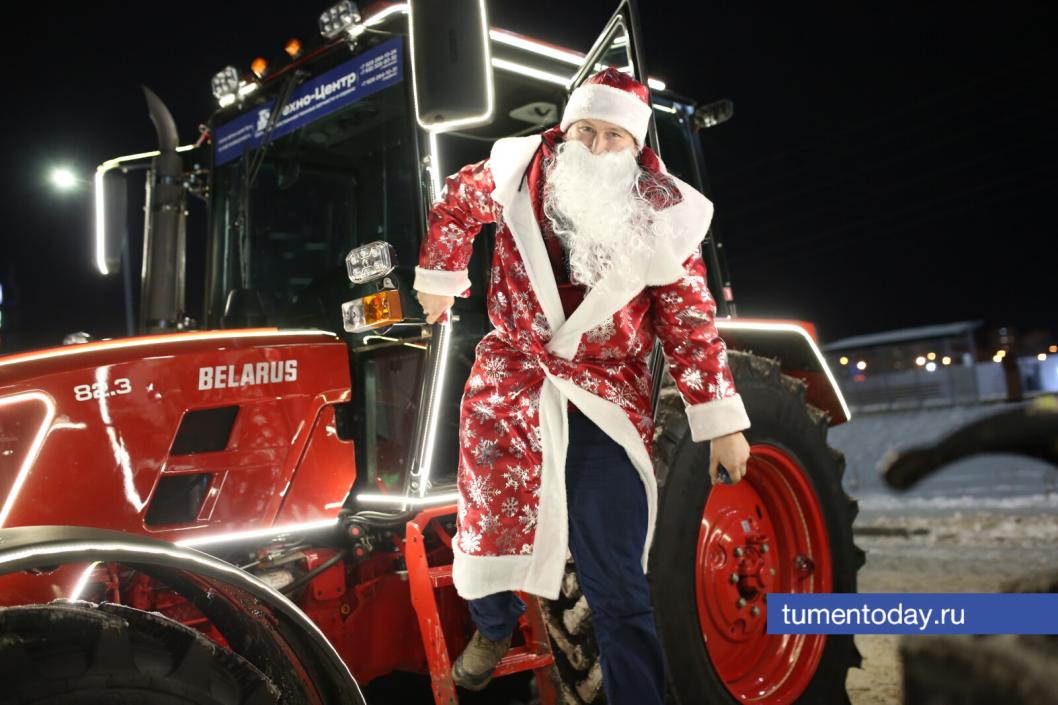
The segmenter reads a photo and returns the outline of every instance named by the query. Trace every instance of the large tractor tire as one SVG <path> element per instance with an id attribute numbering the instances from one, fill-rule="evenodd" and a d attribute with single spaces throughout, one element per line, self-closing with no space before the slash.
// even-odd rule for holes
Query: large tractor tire
<path id="1" fill-rule="evenodd" d="M 752 426 L 744 432 L 752 451 L 747 476 L 738 484 L 713 491 L 708 476 L 710 444 L 692 442 L 682 401 L 670 381 L 660 399 L 655 447 L 660 503 L 650 564 L 650 579 L 658 626 L 669 668 L 671 701 L 688 705 L 751 702 L 775 704 L 849 705 L 845 684 L 848 669 L 863 662 L 851 635 L 766 635 L 766 592 L 856 592 L 856 576 L 866 554 L 854 544 L 851 530 L 858 503 L 843 492 L 844 455 L 827 444 L 827 415 L 806 402 L 806 383 L 782 373 L 778 361 L 735 351 L 727 351 L 737 389 L 743 398 Z M 605 701 L 589 610 L 569 564 L 560 598 L 544 606 L 566 705 L 596 705 Z"/>
<path id="2" fill-rule="evenodd" d="M 279 689 L 251 664 L 192 629 L 154 613 L 143 612 L 119 605 L 57 602 L 46 605 L 29 605 L 0 609 L 0 698 L 2 705 L 190 705 L 270 705 L 280 701 Z"/>

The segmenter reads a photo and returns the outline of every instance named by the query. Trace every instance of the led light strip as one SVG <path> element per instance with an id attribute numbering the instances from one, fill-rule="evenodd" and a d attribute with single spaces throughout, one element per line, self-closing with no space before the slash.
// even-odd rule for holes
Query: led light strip
<path id="1" fill-rule="evenodd" d="M 444 384 L 447 371 L 452 325 L 451 318 L 451 310 L 449 310 L 448 319 L 443 323 L 437 324 L 439 329 L 439 357 L 431 391 L 426 436 L 419 459 L 419 465 L 417 470 L 411 476 L 419 482 L 418 492 L 420 498 L 424 497 L 428 489 L 439 418 L 438 408 L 443 397 Z"/>
<path id="2" fill-rule="evenodd" d="M 98 166 L 94 178 L 95 228 L 96 248 L 96 267 L 101 274 L 106 275 L 110 273 L 106 265 L 105 248 L 105 211 L 104 178 L 107 172 L 128 162 L 152 158 L 159 156 L 161 151 L 153 151 L 124 156 L 111 159 Z M 177 147 L 176 152 L 185 152 L 193 149 L 197 146 L 192 144 Z"/>
<path id="3" fill-rule="evenodd" d="M 370 27 L 379 24 L 391 15 L 401 12 L 406 14 L 410 11 L 407 3 L 399 3 L 401 4 L 392 5 L 381 10 L 373 15 L 362 23 L 362 26 L 366 26 Z"/>
<path id="4" fill-rule="evenodd" d="M 417 122 L 422 128 L 432 132 L 443 131 L 462 126 L 475 126 L 490 122 L 495 110 L 495 90 L 492 72 L 487 68 L 490 64 L 491 54 L 485 0 L 479 0 L 482 29 L 485 73 L 484 78 L 486 86 L 486 107 L 483 113 L 465 118 L 429 124 L 423 124 L 419 119 L 419 107 L 416 87 L 417 83 L 414 76 L 415 68 L 415 45 L 414 22 L 409 5 L 408 14 L 409 43 L 411 54 L 412 81 L 413 95 Z"/>
<path id="5" fill-rule="evenodd" d="M 570 50 L 566 50 L 540 43 L 520 35 L 504 30 L 494 29 L 490 31 L 490 38 L 498 43 L 517 48 L 560 61 L 578 67 L 584 63 L 585 55 Z M 541 71 L 510 62 L 504 62 L 510 66 L 500 66 L 494 58 L 493 65 L 495 66 L 552 82 L 557 83 L 557 75 Z M 658 79 L 648 78 L 648 85 L 657 90 L 666 90 L 666 84 Z M 613 46 L 622 46 L 628 43 L 626 38 L 624 43 L 616 39 Z M 568 77 L 559 84 L 568 85 Z M 631 73 L 630 66 L 623 69 Z"/>
<path id="6" fill-rule="evenodd" d="M 338 339 L 333 332 L 314 329 L 284 330 L 271 329 L 256 330 L 195 332 L 183 334 L 167 334 L 130 339 L 93 342 L 67 346 L 63 348 L 46 352 L 19 354 L 0 359 L 0 367 L 38 360 L 63 357 L 97 351 L 157 345 L 191 341 L 236 338 L 282 337 L 316 335 Z"/>
<path id="7" fill-rule="evenodd" d="M 575 66 L 580 66 L 584 60 L 584 55 L 570 50 L 565 50 L 539 43 L 523 36 L 506 30 L 492 29 L 489 37 L 496 42 L 531 52 Z"/>
<path id="8" fill-rule="evenodd" d="M 457 493 L 449 493 L 420 497 L 411 497 L 399 495 L 359 494 L 356 498 L 358 502 L 409 506 L 423 506 L 447 504 L 457 502 L 461 496 Z"/>
<path id="9" fill-rule="evenodd" d="M 28 392 L 0 398 L 0 407 L 26 402 L 35 401 L 45 405 L 45 415 L 32 442 L 0 512 L 0 528 L 3 527 L 22 487 L 30 471 L 38 456 L 46 436 L 56 415 L 56 407 L 51 397 L 41 392 Z"/>
<path id="10" fill-rule="evenodd" d="M 718 331 L 726 329 L 735 330 L 746 330 L 795 332 L 803 337 L 815 355 L 821 367 L 824 371 L 840 403 L 847 420 L 851 420 L 852 416 L 841 390 L 828 365 L 820 349 L 807 330 L 795 324 L 783 323 L 747 322 L 718 318 L 714 320 Z"/>
<path id="11" fill-rule="evenodd" d="M 492 59 L 492 65 L 496 68 L 523 75 L 540 80 L 563 86 L 567 86 L 573 76 L 562 76 L 530 67 L 503 59 L 495 58 Z"/>
<path id="12" fill-rule="evenodd" d="M 337 519 L 332 518 L 325 520 L 236 532 L 231 532 L 201 536 L 195 536 L 175 541 L 176 546 L 191 547 L 206 546 L 258 538 L 276 537 L 288 534 L 299 533 L 338 526 Z"/>

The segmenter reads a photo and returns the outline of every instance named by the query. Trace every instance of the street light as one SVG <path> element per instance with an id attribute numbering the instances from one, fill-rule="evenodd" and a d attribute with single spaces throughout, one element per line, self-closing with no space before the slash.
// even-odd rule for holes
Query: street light
<path id="1" fill-rule="evenodd" d="M 52 170 L 51 177 L 52 184 L 61 191 L 70 191 L 76 188 L 78 183 L 84 180 L 77 178 L 73 171 L 65 167 L 60 167 Z"/>

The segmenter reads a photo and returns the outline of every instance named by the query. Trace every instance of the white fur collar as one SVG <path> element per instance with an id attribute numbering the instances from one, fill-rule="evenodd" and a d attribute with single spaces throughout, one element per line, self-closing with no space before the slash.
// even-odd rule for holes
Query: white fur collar
<path id="1" fill-rule="evenodd" d="M 552 337 L 546 348 L 554 354 L 565 359 L 573 359 L 584 333 L 601 324 L 622 308 L 646 286 L 659 286 L 675 282 L 684 275 L 683 264 L 699 245 L 707 233 L 713 214 L 713 203 L 691 185 L 662 169 L 677 185 L 683 197 L 682 202 L 670 208 L 677 227 L 676 236 L 658 244 L 654 256 L 635 272 L 612 272 L 595 288 L 590 290 L 567 321 L 564 316 L 556 282 L 540 229 L 533 211 L 528 188 L 522 184 L 526 169 L 541 142 L 541 134 L 497 140 L 491 151 L 490 166 L 494 182 L 493 199 L 502 206 L 506 221 L 525 264 L 533 288 L 551 326 Z"/>

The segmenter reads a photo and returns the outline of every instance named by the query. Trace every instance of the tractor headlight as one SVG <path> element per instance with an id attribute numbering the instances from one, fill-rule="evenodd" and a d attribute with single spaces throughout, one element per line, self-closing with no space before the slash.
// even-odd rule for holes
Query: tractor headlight
<path id="1" fill-rule="evenodd" d="M 391 244 L 384 241 L 376 241 L 354 249 L 346 256 L 346 263 L 348 275 L 353 283 L 364 284 L 380 278 L 390 273 L 395 267 L 396 258 Z"/>
<path id="2" fill-rule="evenodd" d="M 232 66 L 227 66 L 213 77 L 212 82 L 212 92 L 216 99 L 221 100 L 228 95 L 233 95 L 238 91 L 240 80 L 238 70 Z"/>
<path id="3" fill-rule="evenodd" d="M 328 39 L 333 39 L 341 34 L 350 30 L 361 21 L 361 16 L 356 5 L 348 0 L 344 0 L 322 12 L 319 19 L 319 26 L 321 34 Z"/>

